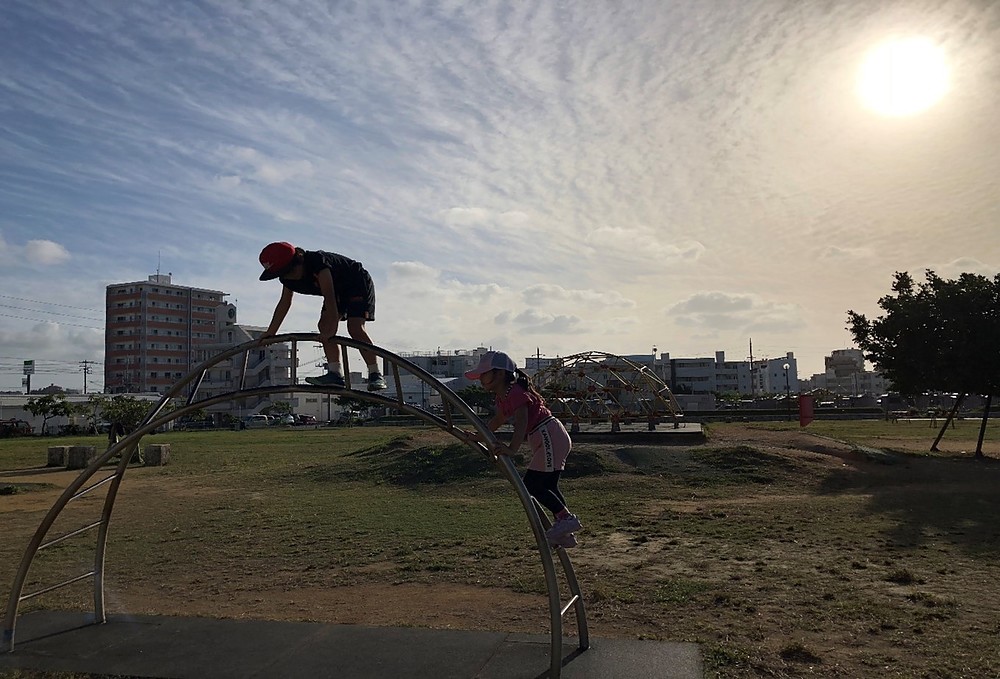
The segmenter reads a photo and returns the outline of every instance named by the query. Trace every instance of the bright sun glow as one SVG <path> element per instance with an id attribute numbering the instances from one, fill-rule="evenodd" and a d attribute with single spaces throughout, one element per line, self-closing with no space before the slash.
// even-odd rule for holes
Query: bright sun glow
<path id="1" fill-rule="evenodd" d="M 881 114 L 891 116 L 908 116 L 924 111 L 941 99 L 948 89 L 948 72 L 944 57 L 940 49 L 926 38 L 907 38 L 889 41 L 872 50 L 867 56 L 861 68 L 858 84 L 858 93 L 865 105 Z"/>

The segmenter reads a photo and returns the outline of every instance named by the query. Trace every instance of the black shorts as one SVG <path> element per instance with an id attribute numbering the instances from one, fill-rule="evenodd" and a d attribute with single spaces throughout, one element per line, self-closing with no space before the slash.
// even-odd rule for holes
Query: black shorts
<path id="1" fill-rule="evenodd" d="M 360 318 L 366 321 L 374 321 L 376 300 L 374 284 L 367 270 L 362 269 L 359 275 L 352 278 L 346 290 L 337 290 L 337 302 L 340 313 L 340 320 L 346 320 L 350 318 Z"/>

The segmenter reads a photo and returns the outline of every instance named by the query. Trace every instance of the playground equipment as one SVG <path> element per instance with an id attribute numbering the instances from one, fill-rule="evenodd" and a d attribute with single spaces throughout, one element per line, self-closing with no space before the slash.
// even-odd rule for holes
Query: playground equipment
<path id="1" fill-rule="evenodd" d="M 533 376 L 534 384 L 544 396 L 554 415 L 566 419 L 578 418 L 610 420 L 612 424 L 624 418 L 643 418 L 668 416 L 676 423 L 682 415 L 680 407 L 667 384 L 649 368 L 625 357 L 598 351 L 587 351 L 556 360 Z"/>
<path id="2" fill-rule="evenodd" d="M 562 665 L 562 619 L 572 608 L 575 613 L 580 652 L 589 648 L 589 636 L 583 598 L 569 557 L 563 548 L 552 550 L 544 535 L 551 522 L 528 492 L 509 457 L 493 455 L 492 451 L 499 442 L 483 421 L 453 392 L 424 370 L 387 350 L 348 338 L 338 337 L 347 385 L 341 388 L 295 384 L 294 371 L 292 383 L 244 388 L 249 353 L 273 343 L 291 343 L 293 358 L 299 342 L 319 342 L 317 334 L 286 334 L 245 343 L 210 358 L 174 385 L 150 411 L 137 429 L 111 445 L 72 481 L 45 516 L 25 550 L 12 585 L 4 623 L 3 644 L 8 652 L 13 652 L 15 627 L 21 602 L 83 580 L 92 579 L 95 622 L 106 623 L 105 598 L 105 561 L 110 523 L 118 490 L 128 468 L 129 461 L 143 436 L 172 421 L 212 405 L 237 399 L 292 392 L 348 395 L 416 417 L 443 430 L 490 459 L 515 490 L 524 510 L 539 553 L 547 587 L 551 640 L 549 678 L 559 679 Z M 28 593 L 23 593 L 29 569 L 37 554 L 46 548 L 95 529 L 97 533 L 92 570 Z M 395 391 L 376 393 L 352 389 L 347 348 L 371 350 L 386 363 Z M 107 488 L 100 518 L 61 535 L 46 539 L 56 520 L 67 504 L 100 488 Z M 244 357 L 238 390 L 199 399 L 197 393 L 209 370 L 240 354 Z M 400 375 L 413 375 L 440 395 L 443 406 L 436 414 L 403 401 Z M 557 554 L 569 594 L 568 601 L 563 605 L 553 555 Z M 115 457 L 120 458 L 114 470 L 98 480 L 90 482 Z M 172 409 L 167 407 L 175 399 L 184 399 L 184 405 Z M 472 433 L 478 434 L 484 444 L 473 440 Z"/>

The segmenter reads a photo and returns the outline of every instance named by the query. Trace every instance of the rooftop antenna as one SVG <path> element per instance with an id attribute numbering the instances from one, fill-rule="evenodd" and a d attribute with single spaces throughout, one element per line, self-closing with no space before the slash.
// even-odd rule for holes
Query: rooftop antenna
<path id="1" fill-rule="evenodd" d="M 157 268 L 156 273 L 158 278 L 160 274 L 160 255 L 161 251 L 159 249 L 158 251 L 158 255 Z"/>

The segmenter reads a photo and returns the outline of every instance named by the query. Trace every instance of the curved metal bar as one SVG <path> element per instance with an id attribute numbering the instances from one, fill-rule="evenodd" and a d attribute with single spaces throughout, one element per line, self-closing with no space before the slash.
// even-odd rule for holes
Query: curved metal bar
<path id="1" fill-rule="evenodd" d="M 100 455 L 71 482 L 49 510 L 30 540 L 19 564 L 11 589 L 5 618 L 4 641 L 8 651 L 13 651 L 14 629 L 18 607 L 28 570 L 42 542 L 56 519 L 68 502 L 79 496 L 78 491 L 93 475 L 97 473 L 106 460 L 132 443 L 132 437 L 127 437 L 106 449 L 104 454 Z"/>
<path id="2" fill-rule="evenodd" d="M 576 615 L 579 643 L 578 647 L 581 651 L 589 648 L 589 633 L 582 593 L 573 568 L 565 549 L 559 549 L 557 552 L 562 565 L 572 599 L 562 608 L 561 615 L 564 615 L 573 606 Z M 534 500 L 537 511 L 542 521 L 543 528 L 547 531 L 551 524 L 538 502 Z"/>
<path id="3" fill-rule="evenodd" d="M 550 380 L 557 381 L 564 371 L 572 371 L 580 362 L 600 367 L 595 372 L 605 371 L 624 385 L 633 386 L 640 380 L 645 383 L 653 397 L 662 405 L 676 423 L 682 416 L 680 407 L 668 385 L 648 367 L 626 357 L 601 351 L 588 351 L 561 358 L 555 363 L 539 371 L 533 378 L 538 387 L 544 389 Z M 602 402 L 608 397 L 605 387 L 609 386 L 588 373 L 580 374 L 575 374 L 574 379 L 580 380 L 595 388 L 595 392 L 604 391 L 601 407 L 608 411 L 607 405 Z M 650 415 L 656 412 L 650 403 L 644 406 L 640 403 L 640 409 L 648 409 Z M 625 379 L 624 373 L 635 374 L 635 379 Z M 611 398 L 621 407 L 616 397 Z M 591 409 L 584 400 L 586 410 Z"/>
<path id="4" fill-rule="evenodd" d="M 4 639 L 9 651 L 13 651 L 13 638 L 18 606 L 27 572 L 42 540 L 66 504 L 75 497 L 79 488 L 116 454 L 121 456 L 115 473 L 98 484 L 111 480 L 100 519 L 94 572 L 76 579 L 94 575 L 94 596 L 96 620 L 104 622 L 104 568 L 109 527 L 116 497 L 131 457 L 143 436 L 177 418 L 211 405 L 242 398 L 292 392 L 343 393 L 414 416 L 440 428 L 480 453 L 488 456 L 515 489 L 529 522 L 541 559 L 549 598 L 551 642 L 551 660 L 549 676 L 556 679 L 560 676 L 562 656 L 562 616 L 571 605 L 576 608 L 581 650 L 588 648 L 586 620 L 578 585 L 568 556 L 562 548 L 557 550 L 571 590 L 572 598 L 566 609 L 562 608 L 552 552 L 545 537 L 544 513 L 540 516 L 534 501 L 509 457 L 496 455 L 492 452 L 500 445 L 494 434 L 460 397 L 426 371 L 385 349 L 349 338 L 337 337 L 346 362 L 346 348 L 366 349 L 391 363 L 397 387 L 393 399 L 376 393 L 299 384 L 274 385 L 245 389 L 241 380 L 240 390 L 198 400 L 197 392 L 208 370 L 220 362 L 241 353 L 247 358 L 251 349 L 284 342 L 319 341 L 318 334 L 303 333 L 279 335 L 242 344 L 220 353 L 205 361 L 172 386 L 152 408 L 138 427 L 99 456 L 72 482 L 49 511 L 29 543 L 20 563 L 11 592 L 5 620 Z M 400 367 L 423 381 L 440 394 L 445 406 L 444 419 L 423 409 L 404 403 L 399 385 Z M 164 411 L 173 398 L 177 398 L 191 381 L 195 382 L 182 406 Z M 472 431 L 462 429 L 455 421 L 459 414 Z"/>

